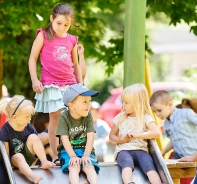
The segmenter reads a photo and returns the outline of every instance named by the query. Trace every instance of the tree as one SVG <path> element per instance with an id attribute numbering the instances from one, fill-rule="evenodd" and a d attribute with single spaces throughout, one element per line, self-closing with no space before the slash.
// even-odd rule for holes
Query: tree
<path id="1" fill-rule="evenodd" d="M 18 94 L 22 94 L 29 98 L 33 98 L 34 94 L 31 86 L 31 82 L 27 64 L 32 44 L 35 37 L 35 33 L 38 28 L 44 27 L 48 24 L 50 12 L 55 4 L 59 2 L 58 0 L 46 1 L 39 0 L 35 1 L 31 0 L 20 0 L 16 1 L 8 0 L 0 0 L 0 9 L 1 13 L 0 18 L 0 50 L 4 53 L 3 57 L 4 75 L 3 81 L 7 86 L 11 95 L 18 93 Z M 124 16 L 124 10 L 125 2 L 121 0 L 110 0 L 106 1 L 90 0 L 85 0 L 81 1 L 75 0 L 67 0 L 66 2 L 70 4 L 74 7 L 76 15 L 76 24 L 70 30 L 70 34 L 75 34 L 79 36 L 79 42 L 84 44 L 86 50 L 85 57 L 94 58 L 99 62 L 104 62 L 106 65 L 106 71 L 109 76 L 113 71 L 114 66 L 123 61 L 123 48 Z M 188 24 L 193 32 L 197 35 L 197 13 L 195 9 L 196 5 L 196 0 L 188 0 L 185 2 L 174 0 L 167 1 L 161 0 L 147 0 L 147 18 L 155 15 L 159 12 L 163 12 L 170 20 L 169 24 L 177 24 L 182 20 Z M 111 30 L 113 34 L 107 35 L 107 30 Z M 148 45 L 146 42 L 146 50 L 149 50 Z"/>
<path id="2" fill-rule="evenodd" d="M 48 24 L 51 11 L 55 4 L 56 4 L 60 1 L 55 0 L 46 2 L 40 0 L 36 1 L 23 0 L 15 1 L 7 0 L 5 1 L 0 1 L 0 9 L 2 13 L 0 17 L 1 23 L 0 32 L 2 36 L 0 44 L 0 49 L 5 52 L 3 57 L 4 75 L 4 83 L 6 83 L 11 95 L 18 93 L 22 94 L 28 97 L 35 96 L 31 86 L 31 82 L 27 65 L 30 52 L 33 41 L 35 37 L 35 33 L 38 28 L 44 27 Z M 75 34 L 79 36 L 80 40 L 84 45 L 86 49 L 86 54 L 92 56 L 96 56 L 99 51 L 100 43 L 99 44 L 100 39 L 104 33 L 104 23 L 101 19 L 97 18 L 94 12 L 97 6 L 94 1 L 89 0 L 83 1 L 66 1 L 72 5 L 76 11 L 76 24 L 70 30 L 70 34 Z"/>
<path id="3" fill-rule="evenodd" d="M 170 20 L 169 24 L 172 24 L 176 26 L 179 22 L 180 24 L 182 20 L 183 21 L 190 26 L 190 31 L 192 31 L 196 36 L 197 34 L 197 23 L 196 0 L 188 0 L 187 2 L 176 0 L 172 0 L 165 2 L 167 1 L 161 0 L 147 0 L 148 6 L 147 13 L 147 17 L 149 17 L 159 12 L 163 12 Z"/>

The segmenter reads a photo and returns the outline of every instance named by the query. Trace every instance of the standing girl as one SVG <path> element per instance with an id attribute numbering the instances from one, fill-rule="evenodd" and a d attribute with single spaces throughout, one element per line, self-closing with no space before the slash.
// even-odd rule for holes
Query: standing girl
<path id="1" fill-rule="evenodd" d="M 118 163 L 122 170 L 122 177 L 124 184 L 128 184 L 132 183 L 132 172 L 134 169 L 134 163 L 137 163 L 148 177 L 151 184 L 162 184 L 159 176 L 155 169 L 153 161 L 151 157 L 148 152 L 148 148 L 147 139 L 159 138 L 160 134 L 160 131 L 154 122 L 151 109 L 149 103 L 148 92 L 143 84 L 134 84 L 124 89 L 121 95 L 123 106 L 122 111 L 113 119 L 114 125 L 110 133 L 110 140 L 117 143 L 115 153 L 115 157 Z"/>
<path id="2" fill-rule="evenodd" d="M 0 140 L 3 141 L 5 146 L 12 165 L 17 168 L 27 177 L 34 183 L 39 183 L 40 180 L 42 180 L 42 177 L 37 175 L 31 170 L 30 166 L 37 160 L 36 155 L 40 159 L 41 163 L 41 169 L 47 169 L 55 166 L 55 164 L 47 160 L 43 145 L 41 141 L 37 135 L 36 131 L 30 123 L 31 116 L 34 112 L 34 108 L 31 101 L 25 99 L 23 96 L 15 95 L 9 103 L 5 98 L 0 101 L 0 109 L 5 112 L 9 120 L 3 126 L 0 133 Z"/>
<path id="3" fill-rule="evenodd" d="M 60 109 L 65 107 L 62 100 L 62 94 L 65 90 L 67 86 L 73 84 L 78 83 L 82 83 L 82 77 L 80 68 L 78 62 L 77 47 L 78 37 L 67 33 L 70 27 L 74 21 L 74 12 L 73 8 L 69 5 L 65 3 L 60 3 L 55 6 L 50 16 L 50 23 L 46 28 L 37 30 L 37 36 L 33 44 L 29 60 L 29 68 L 32 84 L 33 89 L 36 94 L 35 99 L 37 100 L 35 108 L 36 112 L 40 112 L 49 113 L 49 117 L 50 117 L 48 130 L 49 132 L 49 141 L 52 149 L 53 155 L 52 161 L 55 163 L 58 161 L 57 150 L 58 141 L 55 135 L 56 133 L 57 126 L 60 113 Z M 42 67 L 41 72 L 41 78 L 39 81 L 36 70 L 36 65 L 39 54 Z"/>

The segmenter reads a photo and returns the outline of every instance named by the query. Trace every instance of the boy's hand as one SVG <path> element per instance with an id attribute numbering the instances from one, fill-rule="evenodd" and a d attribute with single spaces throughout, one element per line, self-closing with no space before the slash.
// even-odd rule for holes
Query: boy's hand
<path id="1" fill-rule="evenodd" d="M 132 138 L 128 135 L 124 136 L 125 135 L 119 135 L 119 139 L 118 144 L 122 144 L 130 142 Z"/>
<path id="2" fill-rule="evenodd" d="M 180 162 L 195 162 L 195 160 L 193 156 L 187 156 L 183 157 L 177 160 Z"/>
<path id="3" fill-rule="evenodd" d="M 92 165 L 91 158 L 89 156 L 83 155 L 83 157 L 81 159 L 83 167 L 86 166 L 90 165 L 91 163 Z"/>
<path id="4" fill-rule="evenodd" d="M 80 158 L 76 156 L 72 157 L 71 156 L 69 163 L 70 166 L 73 166 L 78 165 L 78 167 L 81 163 L 81 158 Z"/>

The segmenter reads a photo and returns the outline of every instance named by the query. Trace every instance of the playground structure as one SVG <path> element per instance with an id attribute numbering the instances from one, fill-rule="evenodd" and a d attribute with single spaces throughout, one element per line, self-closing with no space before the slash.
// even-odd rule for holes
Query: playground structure
<path id="1" fill-rule="evenodd" d="M 150 76 L 149 72 L 148 61 L 144 59 L 145 57 L 145 20 L 146 4 L 146 0 L 126 0 L 126 11 L 125 19 L 124 54 L 124 87 L 136 83 L 144 83 L 149 91 L 149 95 L 151 94 L 150 81 Z M 169 172 L 166 164 L 161 155 L 160 150 L 162 146 L 161 144 L 162 140 L 157 140 L 157 144 L 153 139 L 149 143 L 149 149 L 151 156 L 152 156 L 158 172 L 163 182 L 167 184 L 178 184 L 180 176 L 178 176 L 177 167 L 175 163 L 173 168 L 169 168 L 171 172 Z M 0 171 L 1 174 L 0 179 L 0 184 L 4 184 L 3 182 L 7 183 L 8 178 L 11 184 L 24 184 L 32 183 L 17 170 L 12 170 L 12 168 L 4 146 L 2 142 L 0 142 L 0 166 L 1 164 Z M 104 163 L 100 162 L 101 170 L 98 176 L 99 180 L 99 184 L 107 184 L 109 183 L 118 184 L 122 183 L 121 174 L 116 162 L 110 163 Z M 61 173 L 61 168 L 57 167 L 47 170 L 43 170 L 35 166 L 31 168 L 36 172 L 44 176 L 44 180 L 39 183 L 55 184 L 58 183 L 69 183 L 68 174 Z M 137 165 L 133 173 L 133 181 L 139 184 L 149 184 L 147 177 L 142 172 L 140 168 Z M 86 176 L 82 172 L 80 175 L 80 182 L 87 183 Z M 191 176 L 195 176 L 193 169 L 190 173 Z M 182 177 L 189 176 L 182 173 Z M 178 170 L 183 166 L 178 166 Z M 176 176 L 172 176 L 173 172 Z M 192 165 L 192 169 L 194 168 L 194 165 Z M 170 167 L 173 165 L 171 163 Z M 188 172 L 185 174 L 190 174 Z M 171 176 L 174 178 L 172 180 Z M 2 56 L 1 52 L 0 56 Z M 157 145 L 158 142 L 159 147 Z M 188 165 L 185 167 L 189 167 Z M 184 169 L 184 171 L 188 169 Z"/>
<path id="2" fill-rule="evenodd" d="M 153 159 L 156 168 L 162 181 L 166 184 L 180 184 L 180 178 L 194 177 L 196 174 L 196 162 L 179 162 L 176 160 L 164 160 L 161 155 L 160 151 L 157 144 L 155 140 L 149 140 L 149 152 Z M 4 144 L 0 141 L 0 184 L 25 184 L 32 183 L 25 176 L 21 174 L 19 170 L 12 170 L 9 159 L 6 152 Z M 110 183 L 117 184 L 122 184 L 121 173 L 119 168 L 116 162 L 99 162 L 101 169 L 98 175 L 98 184 L 106 184 Z M 60 167 L 52 168 L 48 170 L 43 170 L 34 165 L 32 168 L 34 172 L 44 177 L 44 179 L 39 183 L 46 184 L 54 184 L 59 183 L 59 184 L 63 183 L 65 184 L 69 183 L 68 174 L 63 174 Z M 135 169 L 133 173 L 133 181 L 139 184 L 150 184 L 146 176 L 138 166 L 135 166 Z M 86 184 L 88 183 L 84 173 L 80 173 L 80 183 Z"/>
<path id="3" fill-rule="evenodd" d="M 6 170 L 2 176 L 1 174 L 0 184 L 7 184 L 7 180 L 9 177 L 10 184 L 25 184 L 32 183 L 31 181 L 27 179 L 24 175 L 21 174 L 19 170 L 12 170 L 12 168 L 3 142 L 0 141 L 0 155 L 2 155 L 1 160 L 5 165 L 4 171 Z M 101 184 L 107 184 L 111 183 L 116 184 L 121 184 L 122 182 L 121 173 L 119 168 L 116 162 L 108 163 L 110 162 L 100 162 L 99 164 L 101 168 L 101 169 L 98 175 L 98 183 Z M 159 149 L 157 144 L 155 140 L 150 140 L 149 143 L 149 151 L 152 157 L 155 164 L 155 166 L 163 183 L 168 184 L 173 184 L 173 181 L 171 177 L 167 167 L 162 157 Z M 34 172 L 44 177 L 44 179 L 39 183 L 44 184 L 54 184 L 58 183 L 60 184 L 64 183 L 65 184 L 69 184 L 68 172 L 67 175 L 63 173 L 60 167 L 57 166 L 48 170 L 44 170 L 37 167 L 39 166 L 34 166 L 30 168 L 32 168 Z M 147 177 L 137 165 L 133 173 L 133 181 L 137 184 L 150 184 Z M 80 183 L 88 183 L 88 182 L 84 173 L 80 173 Z M 0 173 L 2 173 L 1 169 Z M 2 181 L 6 181 L 5 183 Z"/>

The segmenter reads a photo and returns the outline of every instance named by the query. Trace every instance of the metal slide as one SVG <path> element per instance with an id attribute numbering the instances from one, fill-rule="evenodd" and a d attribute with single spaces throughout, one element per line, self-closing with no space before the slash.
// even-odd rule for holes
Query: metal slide
<path id="1" fill-rule="evenodd" d="M 98 175 L 98 183 L 101 184 L 122 184 L 121 173 L 119 168 L 116 162 L 109 163 L 107 162 L 100 162 L 101 169 Z M 44 179 L 39 183 L 42 184 L 69 184 L 68 174 L 63 174 L 60 167 L 55 167 L 51 169 L 47 170 L 45 170 L 41 169 L 36 166 L 33 166 L 32 169 L 36 174 L 43 177 Z M 159 149 L 155 140 L 150 140 L 149 143 L 149 147 L 150 153 L 154 161 L 157 172 L 158 172 L 163 183 L 168 184 L 173 184 L 170 174 L 164 162 Z M 6 151 L 3 143 L 1 141 L 0 143 L 0 150 L 4 160 L 7 172 L 9 179 L 6 183 L 2 183 L 2 175 L 0 172 L 0 184 L 9 184 L 7 183 L 16 184 L 32 184 L 32 182 L 23 175 L 21 174 L 19 170 L 12 170 Z M 137 165 L 133 173 L 133 181 L 137 184 L 150 184 L 147 177 Z M 80 173 L 80 184 L 88 184 L 88 182 L 84 173 Z M 6 177 L 5 174 L 4 177 Z"/>
<path id="2" fill-rule="evenodd" d="M 4 145 L 2 141 L 0 141 L 0 160 L 1 158 L 0 163 L 0 184 L 7 184 L 11 183 L 12 184 L 16 184 L 16 181 L 14 175 L 9 159 Z M 5 172 L 5 168 L 6 170 L 8 172 Z M 6 180 L 9 178 L 9 181 Z"/>

